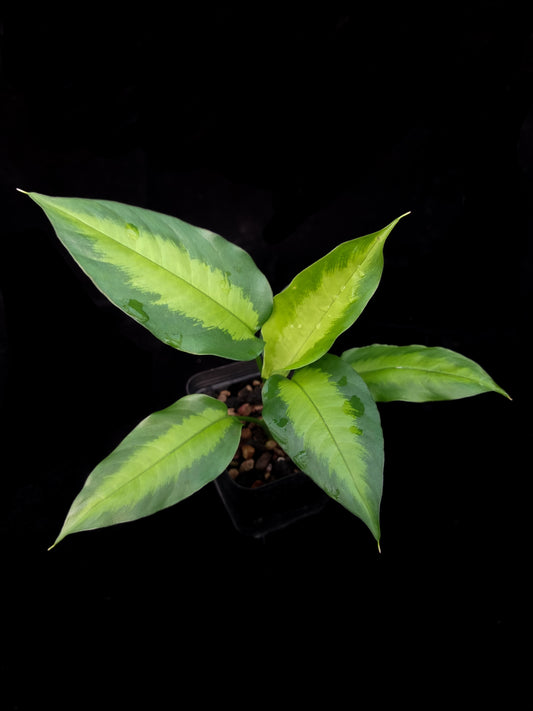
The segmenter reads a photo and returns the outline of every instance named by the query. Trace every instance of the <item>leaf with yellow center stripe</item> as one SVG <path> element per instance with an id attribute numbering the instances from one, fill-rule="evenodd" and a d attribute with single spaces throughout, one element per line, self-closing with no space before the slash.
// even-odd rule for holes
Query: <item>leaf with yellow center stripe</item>
<path id="1" fill-rule="evenodd" d="M 229 416 L 225 404 L 201 393 L 183 397 L 171 406 L 147 417 L 90 474 L 83 488 L 74 501 L 54 546 L 67 535 L 81 531 L 104 527 L 145 517 L 183 500 L 217 477 L 230 462 L 238 446 L 242 424 L 234 417 Z"/>
<path id="2" fill-rule="evenodd" d="M 375 344 L 368 346 L 350 349 L 344 352 L 341 357 L 361 375 L 377 402 L 386 402 L 396 400 L 415 402 L 421 402 L 458 399 L 492 391 L 499 393 L 510 399 L 508 394 L 474 361 L 454 351 L 440 347 L 428 347 L 421 345 L 402 346 Z"/>
<path id="3" fill-rule="evenodd" d="M 263 390 L 263 417 L 272 434 L 295 463 L 327 493 L 354 514 L 363 520 L 378 542 L 380 537 L 379 512 L 382 490 L 384 457 L 383 438 L 378 410 L 364 382 L 351 366 L 336 356 L 328 354 L 316 362 L 296 371 L 291 380 L 277 373 L 268 379 Z"/>
<path id="4" fill-rule="evenodd" d="M 44 210 L 61 241 L 82 269 L 111 301 L 168 345 L 194 354 L 210 354 L 237 360 L 253 360 L 263 351 L 264 343 L 255 335 L 272 310 L 272 293 L 269 283 L 246 252 L 220 236 L 172 217 L 148 210 L 111 201 L 50 197 L 34 193 L 27 194 Z"/>
<path id="5" fill-rule="evenodd" d="M 313 362 L 329 351 L 336 338 L 353 324 L 363 310 L 378 286 L 383 268 L 383 246 L 386 239 L 403 215 L 380 231 L 342 243 L 322 258 L 299 273 L 285 289 L 274 297 L 274 307 L 271 315 L 262 328 L 262 336 L 266 343 L 262 376 L 266 378 L 275 373 L 285 374 L 289 371 Z"/>

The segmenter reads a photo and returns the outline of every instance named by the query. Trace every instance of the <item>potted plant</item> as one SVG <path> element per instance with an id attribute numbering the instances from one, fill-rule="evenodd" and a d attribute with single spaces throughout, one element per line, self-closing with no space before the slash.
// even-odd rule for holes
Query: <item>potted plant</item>
<path id="1" fill-rule="evenodd" d="M 262 385 L 262 408 L 260 414 L 233 413 L 224 402 L 203 392 L 188 394 L 166 408 L 147 416 L 92 472 L 73 503 L 54 545 L 72 533 L 138 519 L 175 504 L 217 478 L 235 458 L 244 425 L 259 426 L 321 490 L 364 521 L 379 545 L 380 535 L 379 513 L 383 479 L 384 447 L 377 402 L 447 400 L 493 391 L 509 397 L 478 364 L 459 354 L 441 347 L 377 345 L 349 349 L 338 356 L 329 352 L 336 339 L 356 321 L 378 286 L 382 274 L 384 242 L 403 215 L 372 234 L 344 242 L 295 276 L 291 283 L 274 298 L 269 283 L 247 252 L 216 234 L 159 213 L 110 201 L 52 197 L 26 192 L 43 209 L 64 246 L 92 281 L 111 301 L 166 344 L 189 353 L 217 355 L 234 361 L 255 362 Z"/>
<path id="2" fill-rule="evenodd" d="M 241 533 L 259 538 L 320 512 L 331 498 L 295 465 L 272 437 L 262 417 L 262 381 L 255 360 L 219 366 L 193 375 L 187 382 L 186 389 L 187 393 L 201 392 L 221 400 L 227 405 L 229 414 L 243 419 L 244 425 L 241 431 L 239 447 L 226 470 L 216 478 L 214 483 L 235 528 Z"/>

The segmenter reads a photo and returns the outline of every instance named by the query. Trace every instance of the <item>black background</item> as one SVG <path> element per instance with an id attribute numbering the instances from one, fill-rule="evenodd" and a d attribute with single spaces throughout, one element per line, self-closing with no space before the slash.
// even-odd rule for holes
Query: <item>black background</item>
<path id="1" fill-rule="evenodd" d="M 302 704 L 305 699 L 358 700 L 363 690 L 378 701 L 386 691 L 405 701 L 425 697 L 428 708 L 444 696 L 517 691 L 522 657 L 517 653 L 527 622 L 525 596 L 528 460 L 523 457 L 528 434 L 525 400 L 528 393 L 525 338 L 530 326 L 533 126 L 533 27 L 524 10 L 496 1 L 363 7 L 357 3 L 319 3 L 314 10 L 220 4 L 129 10 L 126 18 L 82 6 L 74 13 L 6 12 L 1 24 L 1 301 L 3 646 L 2 674 L 8 709 L 41 708 L 44 699 L 70 695 L 75 709 L 94 691 L 101 707 L 120 707 L 127 692 L 157 694 L 149 708 L 180 703 L 192 687 L 196 703 L 212 691 L 221 701 L 254 703 L 266 697 Z M 258 542 L 235 533 L 212 485 L 171 509 L 139 522 L 70 537 L 48 553 L 71 502 L 94 465 L 144 416 L 182 396 L 187 377 L 220 361 L 171 351 L 105 301 L 64 253 L 42 211 L 15 188 L 48 194 L 113 199 L 164 212 L 214 230 L 248 250 L 278 292 L 298 271 L 342 241 L 379 229 L 403 212 L 411 211 L 387 240 L 382 285 L 355 326 L 340 338 L 333 351 L 374 342 L 448 346 L 478 361 L 513 398 L 512 403 L 493 393 L 453 403 L 415 405 L 392 403 L 381 407 L 386 449 L 381 556 L 365 526 L 333 503 L 319 516 Z"/>

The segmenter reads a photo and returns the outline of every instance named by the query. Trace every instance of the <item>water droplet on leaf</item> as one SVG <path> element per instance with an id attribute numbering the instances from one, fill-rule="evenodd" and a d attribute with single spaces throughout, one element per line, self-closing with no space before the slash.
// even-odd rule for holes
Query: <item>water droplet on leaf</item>
<path id="1" fill-rule="evenodd" d="M 125 225 L 128 235 L 134 239 L 138 238 L 140 233 L 138 227 L 131 223 L 128 223 Z"/>

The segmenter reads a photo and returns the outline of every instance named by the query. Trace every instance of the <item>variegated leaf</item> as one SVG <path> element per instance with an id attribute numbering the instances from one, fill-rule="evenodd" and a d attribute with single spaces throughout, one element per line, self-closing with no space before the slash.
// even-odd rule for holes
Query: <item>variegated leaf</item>
<path id="1" fill-rule="evenodd" d="M 294 462 L 332 497 L 365 522 L 378 541 L 380 537 L 379 512 L 382 490 L 384 456 L 382 431 L 377 407 L 361 377 L 346 363 L 336 356 L 328 354 L 316 362 L 296 371 L 291 380 L 277 373 L 267 380 L 263 393 L 264 400 L 263 417 L 273 435 Z"/>
<path id="2" fill-rule="evenodd" d="M 298 368 L 313 362 L 329 351 L 336 338 L 354 323 L 361 313 L 378 286 L 383 268 L 383 246 L 386 239 L 403 215 L 380 231 L 342 243 L 322 258 L 299 273 L 285 289 L 274 297 L 274 306 L 271 316 L 262 327 L 262 335 L 265 342 L 263 377 L 267 378 L 274 373 L 286 374 L 289 370 Z"/>
<path id="3" fill-rule="evenodd" d="M 272 310 L 272 292 L 266 279 L 245 251 L 210 231 L 195 227 L 178 219 L 144 209 L 110 201 L 70 198 L 49 197 L 35 193 L 27 193 L 45 211 L 59 238 L 75 260 L 101 291 L 116 305 L 166 343 L 178 349 L 197 354 L 212 354 L 236 360 L 253 360 L 263 351 L 263 342 L 255 335 Z"/>
<path id="4" fill-rule="evenodd" d="M 234 417 L 229 416 L 226 406 L 221 402 L 201 393 L 183 397 L 171 406 L 147 417 L 90 474 L 83 488 L 74 501 L 54 546 L 67 535 L 76 532 L 104 527 L 145 517 L 183 500 L 217 477 L 228 465 L 238 446 L 242 424 Z"/>
<path id="5" fill-rule="evenodd" d="M 351 349 L 344 352 L 341 357 L 348 363 L 362 376 L 376 401 L 384 402 L 398 400 L 417 402 L 458 399 L 490 391 L 496 392 L 509 397 L 477 363 L 454 351 L 440 347 L 429 347 L 418 345 L 402 346 L 374 344 L 369 346 Z"/>

